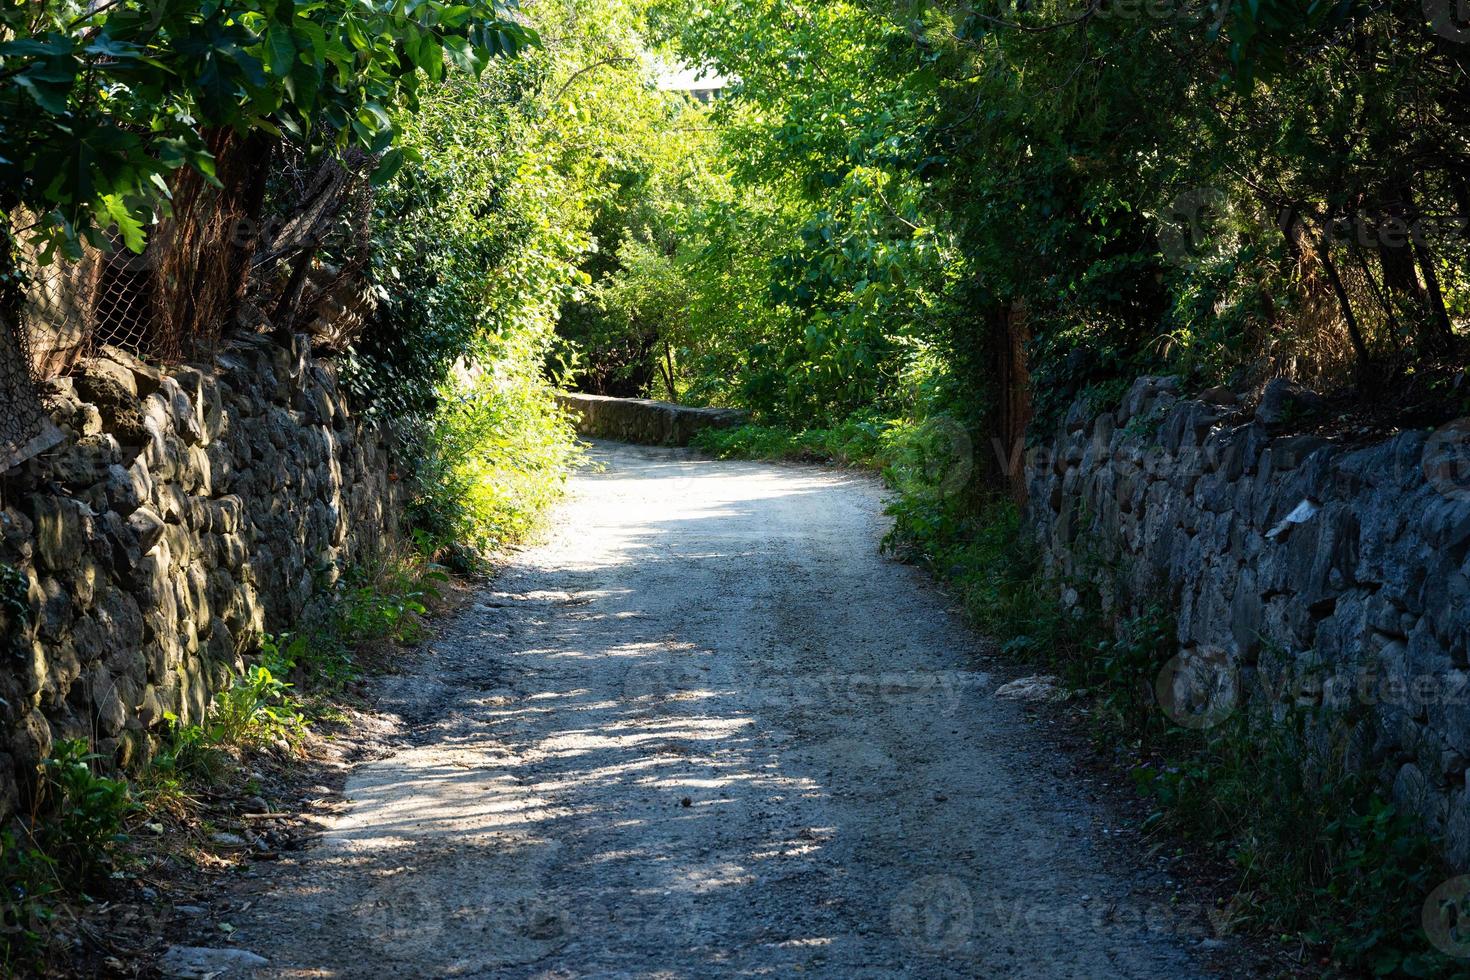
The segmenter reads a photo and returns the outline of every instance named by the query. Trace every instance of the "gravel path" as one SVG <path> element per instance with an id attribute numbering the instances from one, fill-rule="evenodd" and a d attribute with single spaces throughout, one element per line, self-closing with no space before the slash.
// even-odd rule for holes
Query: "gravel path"
<path id="1" fill-rule="evenodd" d="M 1180 977 L 1200 974 L 1192 952 L 1208 928 L 1164 903 L 1157 878 L 1102 857 L 1104 816 L 1059 776 L 1016 704 L 991 697 L 997 683 L 978 671 L 977 642 L 918 570 L 881 559 L 882 495 L 870 478 L 814 468 L 700 461 L 683 452 L 603 445 L 593 454 L 606 468 L 582 473 L 548 543 L 518 555 L 488 591 L 442 630 L 428 669 L 385 683 L 384 698 L 413 728 L 412 746 L 357 770 L 346 787 L 351 804 L 299 866 L 279 868 L 249 912 L 234 919 L 240 945 L 271 957 L 270 977 L 908 977 Z"/>

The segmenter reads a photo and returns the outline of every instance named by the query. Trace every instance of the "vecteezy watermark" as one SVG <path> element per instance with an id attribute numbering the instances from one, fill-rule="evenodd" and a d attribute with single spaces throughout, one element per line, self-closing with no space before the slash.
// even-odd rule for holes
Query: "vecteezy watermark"
<path id="1" fill-rule="evenodd" d="M 1179 266 L 1187 265 L 1203 257 L 1212 222 L 1221 215 L 1228 204 L 1228 196 L 1222 189 L 1213 187 L 1186 188 L 1173 199 L 1160 216 L 1158 236 L 1161 253 L 1168 263 Z"/>
<path id="2" fill-rule="evenodd" d="M 819 674 L 763 678 L 755 683 L 749 693 L 752 704 L 780 708 L 820 707 L 825 710 L 838 705 L 859 706 L 865 704 L 896 705 L 918 703 L 931 705 L 941 716 L 950 717 L 959 710 L 966 691 L 987 688 L 990 677 L 983 673 L 967 671 L 910 671 L 834 672 Z"/>
<path id="3" fill-rule="evenodd" d="M 982 672 L 954 670 L 853 671 L 787 675 L 777 673 L 726 683 L 717 680 L 692 657 L 677 657 L 666 660 L 652 659 L 631 664 L 625 673 L 621 692 L 624 699 L 633 703 L 657 701 L 735 698 L 745 707 L 786 709 L 814 707 L 826 710 L 838 705 L 894 705 L 920 703 L 931 706 L 940 716 L 949 717 L 959 711 L 967 691 L 987 689 L 990 676 Z"/>
<path id="4" fill-rule="evenodd" d="M 1227 652 L 1213 648 L 1201 648 L 1182 652 L 1171 659 L 1158 674 L 1155 683 L 1155 691 L 1159 705 L 1170 720 L 1181 727 L 1199 730 L 1212 728 L 1227 719 L 1239 704 L 1240 696 L 1238 671 Z"/>
<path id="5" fill-rule="evenodd" d="M 1470 875 L 1463 875 L 1445 881 L 1430 893 L 1423 906 L 1421 921 L 1425 934 L 1434 947 L 1449 956 L 1461 959 L 1470 959 Z"/>
<path id="6" fill-rule="evenodd" d="M 1231 932 L 1235 916 L 1233 907 L 1218 907 L 1204 903 L 1121 900 L 1085 897 L 1076 901 L 1039 904 L 1033 901 L 1007 901 L 997 896 L 990 905 L 997 927 L 1003 932 L 1054 936 L 1067 932 L 1101 935 L 1109 932 L 1192 938 L 1219 938 Z"/>
<path id="7" fill-rule="evenodd" d="M 393 959 L 409 959 L 434 947 L 442 937 L 446 925 L 458 911 L 457 904 L 446 891 L 443 880 L 409 869 L 404 869 L 378 879 L 351 911 L 364 940 L 379 953 Z"/>
<path id="8" fill-rule="evenodd" d="M 948 416 L 939 415 L 925 422 L 923 434 L 939 446 L 939 452 L 926 452 L 923 461 L 923 472 L 927 481 L 937 485 L 941 494 L 951 496 L 964 490 L 974 472 L 975 466 L 974 446 L 970 433 L 962 423 Z"/>
<path id="9" fill-rule="evenodd" d="M 1202 24 L 1218 28 L 1224 21 L 1230 7 L 1229 3 L 1220 0 L 1135 0 L 1094 0 L 1092 17 L 1102 20 L 1147 20 L 1163 23 Z"/>
<path id="10" fill-rule="evenodd" d="M 623 698 L 630 701 L 661 700 L 692 696 L 708 689 L 710 684 L 707 668 L 701 671 L 699 659 L 688 655 L 675 654 L 641 659 L 629 665 L 624 675 L 622 689 Z"/>
<path id="11" fill-rule="evenodd" d="M 497 944 L 522 943 L 559 946 L 571 935 L 571 917 L 566 909 L 540 894 L 533 893 L 510 899 L 479 894 L 442 860 L 433 868 L 407 868 L 379 877 L 349 911 L 368 951 L 389 961 L 431 960 L 446 947 L 481 944 L 488 938 L 502 940 Z"/>
<path id="12" fill-rule="evenodd" d="M 922 878 L 912 883 L 900 893 L 890 908 L 890 926 L 904 946 L 916 952 L 939 956 L 951 955 L 961 950 L 970 939 L 974 929 L 975 907 L 973 895 L 966 885 L 955 877 L 936 875 Z"/>
<path id="13" fill-rule="evenodd" d="M 1470 671 L 1413 674 L 1380 666 L 1340 668 L 1329 671 L 1288 665 L 1277 670 L 1256 666 L 1247 685 L 1226 654 L 1218 650 L 1204 653 L 1190 651 L 1171 659 L 1156 679 L 1156 695 L 1162 711 L 1177 724 L 1190 728 L 1208 728 L 1219 724 L 1247 701 L 1263 705 L 1291 705 L 1341 712 L 1355 705 L 1369 708 L 1387 706 L 1405 710 L 1417 715 L 1430 707 L 1459 708 L 1470 706 Z"/>
<path id="14" fill-rule="evenodd" d="M 1455 707 L 1470 705 L 1470 674 L 1460 671 L 1445 673 L 1401 674 L 1370 667 L 1364 667 L 1323 677 L 1310 672 L 1298 674 L 1286 669 L 1273 678 L 1263 672 L 1257 677 L 1260 687 L 1270 703 L 1283 704 L 1290 702 L 1306 706 L 1316 706 L 1340 711 L 1354 704 L 1370 707 L 1384 705 L 1411 710 L 1417 714 L 1430 706 Z"/>
<path id="15" fill-rule="evenodd" d="M 1423 10 L 1434 32 L 1443 38 L 1456 43 L 1470 43 L 1470 0 L 1423 0 Z"/>
<path id="16" fill-rule="evenodd" d="M 1470 500 L 1470 418 L 1461 418 L 1442 427 L 1432 434 L 1425 444 L 1422 456 L 1423 473 L 1430 484 L 1443 496 L 1459 501 Z"/>
<path id="17" fill-rule="evenodd" d="M 1156 216 L 1158 223 L 1157 238 L 1164 261 L 1177 266 L 1188 266 L 1208 256 L 1222 222 L 1228 215 L 1232 227 L 1258 235 L 1279 235 L 1295 229 L 1313 240 L 1324 234 L 1330 241 L 1353 242 L 1365 248 L 1382 247 L 1401 250 L 1412 244 L 1424 249 L 1439 241 L 1463 244 L 1470 236 L 1470 221 L 1461 215 L 1447 216 L 1355 212 L 1350 214 L 1307 216 L 1287 209 L 1274 216 L 1258 210 L 1232 207 L 1229 191 L 1219 186 L 1198 186 L 1181 189 Z M 1470 0 L 1440 0 L 1445 4 L 1456 3 L 1470 8 Z M 1470 21 L 1465 21 L 1466 40 L 1470 40 Z"/>

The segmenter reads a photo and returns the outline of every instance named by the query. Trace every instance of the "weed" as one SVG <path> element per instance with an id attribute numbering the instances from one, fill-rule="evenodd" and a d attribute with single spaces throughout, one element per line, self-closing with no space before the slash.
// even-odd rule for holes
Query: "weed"
<path id="1" fill-rule="evenodd" d="M 1137 439 L 1147 443 L 1153 443 L 1161 429 L 1167 416 L 1166 412 L 1160 409 L 1156 409 L 1146 415 L 1134 415 L 1122 429 L 1123 434 L 1128 437 Z"/>
<path id="2" fill-rule="evenodd" d="M 276 635 L 266 634 L 260 637 L 258 655 L 261 663 L 278 676 L 291 677 L 310 682 L 312 688 L 337 692 L 359 676 L 353 651 L 344 640 L 333 617 L 336 608 L 329 606 L 327 612 L 313 617 L 304 622 L 298 631 Z"/>
<path id="3" fill-rule="evenodd" d="M 254 665 L 228 688 L 216 694 L 212 710 L 205 727 L 207 742 L 220 745 L 258 746 L 280 741 L 292 742 L 300 739 L 304 729 L 304 722 L 288 693 L 291 685 L 279 679 L 264 665 Z"/>
<path id="4" fill-rule="evenodd" d="M 195 783 L 214 785 L 222 782 L 231 765 L 231 760 L 219 745 L 210 743 L 207 729 L 199 724 L 187 725 L 171 712 L 164 715 L 168 726 L 162 745 L 145 773 L 148 798 L 157 805 L 172 809 L 172 805 L 184 801 L 186 784 Z"/>
<path id="5" fill-rule="evenodd" d="M 1156 703 L 1155 683 L 1160 671 L 1176 652 L 1174 621 L 1158 606 L 1151 606 L 1138 615 L 1121 620 L 1112 636 L 1103 635 L 1092 644 L 1096 654 L 1083 657 L 1072 678 L 1074 684 L 1096 692 L 1094 715 L 1105 731 L 1124 733 L 1145 740 L 1165 729 L 1166 719 Z"/>
<path id="6" fill-rule="evenodd" d="M 1186 833 L 1231 859 L 1241 871 L 1241 905 L 1261 928 L 1299 930 L 1314 943 L 1328 947 L 1341 967 L 1384 975 L 1448 975 L 1451 961 L 1429 948 L 1420 924 L 1421 902 L 1434 883 L 1437 864 L 1432 844 L 1409 816 L 1383 800 L 1375 781 L 1345 766 L 1340 744 L 1350 729 L 1350 720 L 1322 710 L 1292 707 L 1283 719 L 1251 718 L 1244 710 L 1213 730 L 1196 732 L 1174 731 L 1158 756 L 1134 768 L 1134 781 L 1159 804 L 1145 826 L 1168 826 Z"/>
<path id="7" fill-rule="evenodd" d="M 51 756 L 42 762 L 39 782 L 29 818 L 0 833 L 0 966 L 8 972 L 22 964 L 29 964 L 40 955 L 55 904 L 67 895 L 82 895 L 113 860 L 118 847 L 125 842 L 124 824 L 138 809 L 126 781 L 101 775 L 95 770 L 99 757 L 89 752 L 85 739 L 57 741 Z"/>
<path id="8" fill-rule="evenodd" d="M 36 812 L 50 808 L 44 820 L 33 814 L 33 832 L 39 846 L 67 876 L 84 882 L 93 878 L 98 869 L 108 861 L 116 846 L 127 839 L 122 832 L 124 820 L 137 809 L 126 781 L 99 775 L 94 768 L 99 757 L 91 753 L 84 738 L 57 742 L 50 757 L 43 764 L 42 792 L 37 795 Z"/>
<path id="9" fill-rule="evenodd" d="M 185 724 L 171 712 L 164 716 L 170 726 L 162 748 L 153 760 L 148 782 L 151 797 L 163 800 L 179 800 L 187 782 L 220 783 L 232 767 L 227 748 L 256 748 L 279 743 L 296 744 L 305 734 L 306 722 L 290 692 L 291 685 L 281 680 L 265 665 L 254 665 L 225 690 L 217 692 L 206 718 L 199 724 Z"/>
<path id="10" fill-rule="evenodd" d="M 417 556 L 388 553 L 349 570 L 293 633 L 261 636 L 260 661 L 279 677 L 295 677 L 317 689 L 340 690 L 361 675 L 357 654 L 364 647 L 385 643 L 413 645 L 424 639 L 424 620 L 432 604 L 440 599 L 449 577 L 442 569 Z"/>
<path id="11" fill-rule="evenodd" d="M 22 966 L 34 967 L 54 914 L 52 906 L 61 889 L 55 862 L 32 843 L 9 830 L 0 832 L 0 900 L 0 974 L 8 976 L 18 974 Z"/>
<path id="12" fill-rule="evenodd" d="M 441 598 L 440 587 L 449 581 L 446 573 L 418 562 L 399 559 L 359 569 L 348 577 L 349 586 L 342 595 L 337 613 L 341 634 L 348 644 L 361 644 L 386 640 L 410 645 L 419 642 L 423 635 L 423 617 L 429 613 L 428 603 Z"/>

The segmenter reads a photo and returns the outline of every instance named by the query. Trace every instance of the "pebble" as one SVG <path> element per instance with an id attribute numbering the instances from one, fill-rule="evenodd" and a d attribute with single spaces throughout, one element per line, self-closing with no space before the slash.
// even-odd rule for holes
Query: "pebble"
<path id="1" fill-rule="evenodd" d="M 204 980 L 208 978 L 226 976 L 246 976 L 248 972 L 270 965 L 267 959 L 245 950 L 196 947 L 171 946 L 159 961 L 158 968 L 163 976 L 177 980 Z"/>

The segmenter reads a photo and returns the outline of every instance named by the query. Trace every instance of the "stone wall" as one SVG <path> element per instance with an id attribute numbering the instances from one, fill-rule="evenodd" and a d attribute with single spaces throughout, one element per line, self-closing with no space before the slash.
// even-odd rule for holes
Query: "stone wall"
<path id="1" fill-rule="evenodd" d="M 733 428 L 748 421 L 748 413 L 730 409 L 692 408 L 653 400 L 616 398 L 594 395 L 563 393 L 558 396 L 559 405 L 576 415 L 578 431 L 584 436 L 653 445 L 687 446 L 697 432 L 710 428 Z"/>
<path id="2" fill-rule="evenodd" d="M 0 683 L 0 815 L 15 806 L 21 788 L 57 738 L 84 736 L 122 765 L 142 760 L 169 712 L 196 721 L 263 632 L 287 629 L 349 562 L 396 534 L 397 495 L 384 436 L 352 417 L 329 364 L 253 336 L 224 346 L 210 364 L 160 370 L 110 348 L 46 385 L 52 417 L 66 437 L 59 445 L 0 477 L 0 631 L 4 646 Z"/>
<path id="3" fill-rule="evenodd" d="M 1285 382 L 1273 382 L 1253 407 L 1222 389 L 1188 400 L 1170 380 L 1143 378 L 1115 411 L 1093 412 L 1079 402 L 1047 445 L 1028 457 L 1029 514 L 1054 571 L 1099 586 L 1106 606 L 1125 612 L 1159 600 L 1178 615 L 1179 661 L 1190 675 L 1213 677 L 1214 693 L 1193 705 L 1166 702 L 1181 695 L 1170 679 L 1160 683 L 1161 702 L 1184 713 L 1183 723 L 1204 727 L 1241 708 L 1256 718 L 1282 716 L 1289 705 L 1313 706 L 1321 757 L 1377 772 L 1398 802 L 1419 817 L 1457 867 L 1470 867 L 1470 807 L 1466 772 L 1470 751 L 1470 562 L 1470 429 L 1463 422 L 1432 433 L 1412 431 L 1366 445 L 1291 434 L 1285 423 L 1316 397 Z"/>

